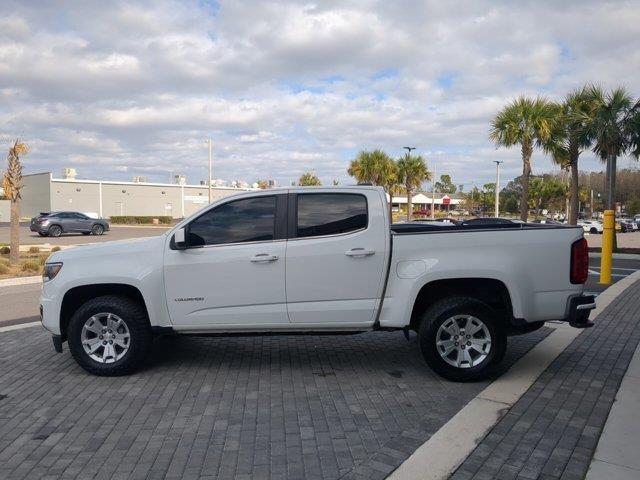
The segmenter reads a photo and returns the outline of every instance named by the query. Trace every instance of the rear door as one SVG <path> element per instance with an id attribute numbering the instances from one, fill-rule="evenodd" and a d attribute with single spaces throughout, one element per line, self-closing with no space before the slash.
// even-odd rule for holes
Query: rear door
<path id="1" fill-rule="evenodd" d="M 287 307 L 290 321 L 295 324 L 325 326 L 329 323 L 339 326 L 363 326 L 373 323 L 376 306 L 383 289 L 383 277 L 389 233 L 387 229 L 380 194 L 376 189 L 363 189 L 361 193 L 341 193 L 329 190 L 291 193 L 289 207 L 289 237 L 286 260 Z"/>

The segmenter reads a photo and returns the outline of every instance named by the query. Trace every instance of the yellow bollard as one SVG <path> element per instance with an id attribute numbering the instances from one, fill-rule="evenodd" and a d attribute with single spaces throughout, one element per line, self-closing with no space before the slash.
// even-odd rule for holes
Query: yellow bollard
<path id="1" fill-rule="evenodd" d="M 613 210 L 605 210 L 604 215 L 604 226 L 601 253 L 600 279 L 599 283 L 608 285 L 611 284 L 612 259 L 614 235 L 615 235 L 615 215 Z"/>

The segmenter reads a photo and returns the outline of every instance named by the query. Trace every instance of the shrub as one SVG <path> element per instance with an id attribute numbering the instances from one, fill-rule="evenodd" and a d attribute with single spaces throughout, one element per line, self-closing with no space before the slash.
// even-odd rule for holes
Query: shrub
<path id="1" fill-rule="evenodd" d="M 10 254 L 10 248 L 9 246 L 5 246 L 0 248 L 0 254 L 4 254 L 6 255 Z"/>
<path id="2" fill-rule="evenodd" d="M 2 265 L 9 266 L 10 264 L 9 259 L 7 258 L 0 258 L 0 265 Z"/>
<path id="3" fill-rule="evenodd" d="M 9 273 L 10 269 L 8 265 L 1 263 L 0 264 L 0 275 Z"/>
<path id="4" fill-rule="evenodd" d="M 48 257 L 49 256 L 41 256 L 38 258 L 38 262 L 40 266 L 43 266 L 45 264 Z"/>
<path id="5" fill-rule="evenodd" d="M 40 253 L 40 248 L 36 246 L 31 246 L 29 249 L 29 253 Z"/>
<path id="6" fill-rule="evenodd" d="M 154 219 L 156 219 L 159 224 L 170 225 L 173 220 L 171 216 L 111 216 L 109 221 L 113 224 L 154 224 Z"/>
<path id="7" fill-rule="evenodd" d="M 52 252 L 56 252 L 61 250 L 61 247 L 60 246 L 56 246 L 52 248 L 51 251 Z"/>
<path id="8" fill-rule="evenodd" d="M 37 271 L 41 268 L 38 262 L 29 260 L 22 263 L 22 268 L 21 266 L 22 271 Z"/>

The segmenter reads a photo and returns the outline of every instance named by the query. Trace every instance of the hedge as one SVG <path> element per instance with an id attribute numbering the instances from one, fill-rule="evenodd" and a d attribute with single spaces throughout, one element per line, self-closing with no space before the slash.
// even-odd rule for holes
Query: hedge
<path id="1" fill-rule="evenodd" d="M 171 216 L 111 216 L 109 221 L 113 224 L 154 224 L 154 218 L 160 224 L 164 224 L 166 225 L 171 224 L 173 220 Z"/>

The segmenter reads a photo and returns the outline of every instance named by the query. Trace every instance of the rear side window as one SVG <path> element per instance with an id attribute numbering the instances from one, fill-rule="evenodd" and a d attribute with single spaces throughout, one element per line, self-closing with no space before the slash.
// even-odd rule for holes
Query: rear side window
<path id="1" fill-rule="evenodd" d="M 189 246 L 198 246 L 274 240 L 276 201 L 275 196 L 261 196 L 259 197 L 237 200 L 219 206 L 205 213 L 189 224 L 189 233 L 188 242 Z"/>
<path id="2" fill-rule="evenodd" d="M 345 233 L 366 228 L 368 219 L 366 198 L 362 195 L 354 194 L 315 193 L 311 194 L 297 194 L 297 227 L 296 231 L 297 237 L 305 237 L 331 235 Z"/>

